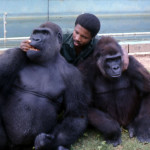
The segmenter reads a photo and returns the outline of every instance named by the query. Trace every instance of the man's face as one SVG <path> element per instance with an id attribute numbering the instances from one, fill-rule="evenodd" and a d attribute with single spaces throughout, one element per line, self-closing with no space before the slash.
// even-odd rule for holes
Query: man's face
<path id="1" fill-rule="evenodd" d="M 82 25 L 77 24 L 74 29 L 73 34 L 73 39 L 75 48 L 76 47 L 80 47 L 84 46 L 90 42 L 92 38 L 91 34 L 88 30 L 81 26 Z"/>

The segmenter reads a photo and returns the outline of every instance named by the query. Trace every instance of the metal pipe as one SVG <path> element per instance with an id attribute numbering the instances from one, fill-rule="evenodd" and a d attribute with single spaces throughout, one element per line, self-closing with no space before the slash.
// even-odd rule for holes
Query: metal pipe
<path id="1" fill-rule="evenodd" d="M 18 40 L 25 40 L 30 38 L 28 37 L 13 37 L 11 38 L 6 38 L 7 41 Z M 0 41 L 4 41 L 4 38 L 0 38 Z"/>
<path id="2" fill-rule="evenodd" d="M 3 16 L 3 20 L 4 32 L 4 44 L 6 41 L 6 34 L 7 32 L 6 27 L 7 21 L 6 20 L 7 16 L 7 12 L 5 12 Z"/>
<path id="3" fill-rule="evenodd" d="M 146 35 L 150 35 L 150 32 L 133 32 L 131 33 L 110 33 L 100 34 L 96 34 L 99 36 L 135 36 Z M 7 40 L 16 40 L 29 39 L 29 37 L 13 37 L 9 38 L 5 38 Z M 0 41 L 3 41 L 4 39 L 4 38 L 0 38 Z"/>
<path id="4" fill-rule="evenodd" d="M 133 32 L 131 33 L 110 33 L 102 34 L 98 34 L 98 36 L 135 36 L 146 35 L 150 35 L 150 32 Z"/>
<path id="5" fill-rule="evenodd" d="M 150 52 L 136 52 L 132 53 L 128 53 L 128 55 L 139 55 L 137 56 L 142 55 L 150 55 Z"/>
<path id="6" fill-rule="evenodd" d="M 48 1 L 48 3 L 47 10 L 48 8 L 47 12 L 48 20 L 46 21 L 49 21 L 49 0 Z"/>

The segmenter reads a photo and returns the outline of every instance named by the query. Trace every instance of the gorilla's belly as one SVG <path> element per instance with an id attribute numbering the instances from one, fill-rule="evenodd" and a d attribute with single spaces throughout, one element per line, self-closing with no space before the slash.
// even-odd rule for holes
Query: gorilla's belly
<path id="1" fill-rule="evenodd" d="M 29 144 L 29 141 L 32 142 L 37 134 L 43 132 L 47 133 L 51 131 L 53 128 L 56 122 L 57 115 L 56 114 L 56 109 L 53 103 L 49 100 L 45 98 L 40 97 L 27 93 L 23 93 L 25 94 L 21 94 L 17 97 L 16 98 L 16 94 L 7 100 L 6 107 L 4 108 L 3 113 L 4 124 L 8 133 L 7 133 L 9 137 L 13 144 Z"/>

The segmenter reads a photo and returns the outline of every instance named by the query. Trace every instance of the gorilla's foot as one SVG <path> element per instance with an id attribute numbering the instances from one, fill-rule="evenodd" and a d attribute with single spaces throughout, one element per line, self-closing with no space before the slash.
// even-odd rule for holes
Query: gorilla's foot
<path id="1" fill-rule="evenodd" d="M 135 136 L 135 131 L 133 127 L 129 127 L 128 132 L 129 130 L 129 137 L 132 138 Z"/>
<path id="2" fill-rule="evenodd" d="M 111 144 L 115 147 L 121 144 L 122 140 L 121 142 L 121 138 L 117 139 L 118 140 L 114 139 L 110 139 L 105 141 L 109 144 Z"/>
<path id="3" fill-rule="evenodd" d="M 146 142 L 150 143 L 150 137 L 148 138 L 149 137 L 146 138 L 141 136 L 136 138 L 138 139 L 138 140 L 143 143 L 148 143 Z"/>
<path id="4" fill-rule="evenodd" d="M 131 138 L 135 136 L 140 142 L 149 142 L 150 144 L 150 118 L 148 117 L 142 117 L 144 118 L 137 119 L 128 127 L 129 133 L 129 134 Z"/>
<path id="5" fill-rule="evenodd" d="M 69 149 L 62 146 L 59 146 L 57 150 L 69 150 Z"/>

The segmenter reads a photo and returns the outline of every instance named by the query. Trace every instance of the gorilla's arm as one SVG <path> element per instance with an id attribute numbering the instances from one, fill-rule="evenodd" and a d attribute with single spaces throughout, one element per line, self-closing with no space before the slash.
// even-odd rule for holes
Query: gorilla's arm
<path id="1" fill-rule="evenodd" d="M 150 92 L 150 73 L 145 69 L 143 65 L 136 60 L 133 56 L 130 56 L 129 59 L 129 66 L 127 71 L 131 79 L 131 80 L 133 83 L 140 91 L 145 92 Z"/>
<path id="2" fill-rule="evenodd" d="M 21 50 L 18 48 L 13 48 L 15 49 L 10 49 L 6 50 L 3 54 L 0 55 L 0 91 L 7 92 L 7 91 L 10 87 L 16 76 L 18 72 L 25 64 L 26 60 L 25 53 Z"/>
<path id="3" fill-rule="evenodd" d="M 67 87 L 66 91 L 64 95 L 65 105 L 65 114 L 64 119 L 61 124 L 57 127 L 56 127 L 54 135 L 55 133 L 56 137 L 56 143 L 59 145 L 69 145 L 75 142 L 80 135 L 85 130 L 87 123 L 86 109 L 87 107 L 87 98 L 85 95 L 85 89 L 83 88 L 83 84 L 80 72 L 75 68 L 70 68 L 70 70 L 67 69 L 63 76 Z"/>
<path id="4" fill-rule="evenodd" d="M 150 134 L 149 130 L 150 122 L 150 102 L 150 73 L 145 69 L 143 65 L 138 62 L 135 58 L 130 56 L 129 62 L 130 61 L 128 69 L 129 76 L 131 77 L 131 80 L 133 83 L 138 89 L 141 94 L 141 103 L 140 107 L 139 112 L 135 119 L 129 126 L 129 131 L 130 137 L 136 136 L 141 142 L 149 142 L 150 140 Z"/>

